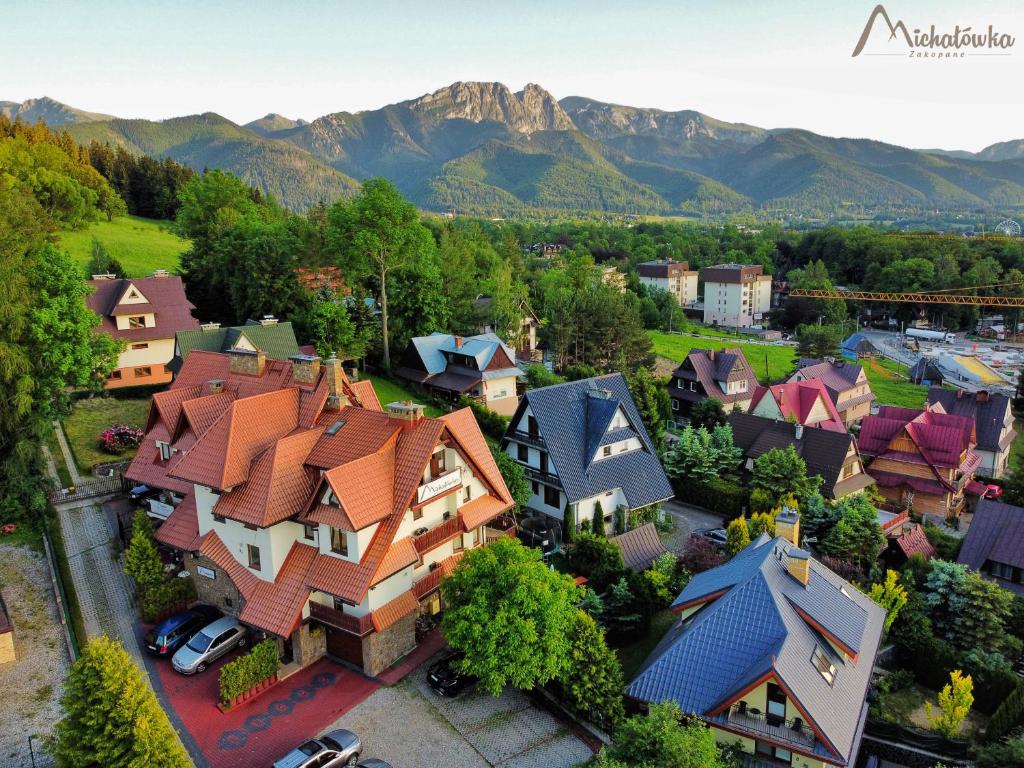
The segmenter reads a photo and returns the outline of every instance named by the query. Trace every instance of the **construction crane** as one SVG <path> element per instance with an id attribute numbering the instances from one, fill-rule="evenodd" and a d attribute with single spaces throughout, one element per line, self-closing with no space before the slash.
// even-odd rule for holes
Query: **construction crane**
<path id="1" fill-rule="evenodd" d="M 793 297 L 828 299 L 838 299 L 854 301 L 875 301 L 893 303 L 907 303 L 962 305 L 1019 308 L 1024 307 L 1024 296 L 981 296 L 940 291 L 922 292 L 891 292 L 851 290 L 799 289 L 789 289 L 788 296 Z M 949 289 L 959 291 L 967 291 L 982 288 L 997 287 L 993 285 L 968 288 Z M 999 285 L 1020 285 L 1020 283 L 1007 283 Z"/>

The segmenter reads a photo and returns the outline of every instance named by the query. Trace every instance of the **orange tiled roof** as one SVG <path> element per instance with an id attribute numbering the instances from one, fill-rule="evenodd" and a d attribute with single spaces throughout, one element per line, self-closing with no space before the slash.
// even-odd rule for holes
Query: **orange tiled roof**
<path id="1" fill-rule="evenodd" d="M 329 469 L 378 451 L 383 445 L 400 431 L 400 426 L 386 414 L 349 406 L 337 411 L 323 411 L 317 421 L 317 425 L 329 430 L 337 421 L 343 421 L 343 426 L 333 435 L 325 435 L 314 448 L 307 459 L 307 463 L 318 468 Z"/>
<path id="2" fill-rule="evenodd" d="M 260 581 L 246 598 L 246 603 L 240 615 L 240 620 L 282 637 L 287 637 L 293 630 L 309 597 L 308 574 L 314 563 L 320 556 L 316 548 L 296 541 L 279 570 L 275 582 Z"/>
<path id="3" fill-rule="evenodd" d="M 372 622 L 375 630 L 380 633 L 411 612 L 418 610 L 418 602 L 412 591 L 406 591 L 384 605 L 372 612 Z"/>
<path id="4" fill-rule="evenodd" d="M 412 537 L 405 537 L 393 542 L 387 553 L 381 561 L 374 576 L 372 585 L 380 582 L 409 566 L 418 562 L 419 556 Z"/>
<path id="5" fill-rule="evenodd" d="M 367 379 L 350 383 L 351 388 L 360 405 L 365 409 L 379 412 L 383 410 L 373 385 L 372 381 Z"/>
<path id="6" fill-rule="evenodd" d="M 125 475 L 130 480 L 156 488 L 169 490 L 181 494 L 188 494 L 192 489 L 191 483 L 169 477 L 168 472 L 180 462 L 185 454 L 175 452 L 167 462 L 161 460 L 160 451 L 156 444 L 155 439 L 169 439 L 161 426 L 148 433 L 140 446 Z"/>
<path id="7" fill-rule="evenodd" d="M 240 564 L 229 551 L 215 532 L 209 532 L 202 537 L 199 548 L 199 552 L 208 558 L 225 571 L 232 582 L 242 595 L 248 599 L 260 582 L 259 578 L 254 575 L 245 567 Z"/>
<path id="8" fill-rule="evenodd" d="M 197 442 L 176 467 L 171 476 L 221 490 L 240 484 L 247 479 L 253 459 L 277 440 L 292 431 L 297 426 L 298 410 L 298 389 L 288 388 L 235 400 L 231 405 Z"/>
<path id="9" fill-rule="evenodd" d="M 413 591 L 417 598 L 421 599 L 432 592 L 437 589 L 442 578 L 446 577 L 453 572 L 464 552 L 457 552 L 438 563 L 436 568 L 414 584 Z"/>
<path id="10" fill-rule="evenodd" d="M 324 477 L 336 496 L 352 530 L 358 531 L 389 516 L 393 511 L 392 492 L 395 486 L 395 441 L 390 441 L 377 452 L 326 471 Z"/>
<path id="11" fill-rule="evenodd" d="M 147 427 L 147 431 L 153 429 L 158 420 L 165 429 L 169 435 L 176 428 L 181 411 L 183 402 L 201 396 L 203 389 L 199 385 L 175 387 L 154 394 L 151 401 L 151 405 Z"/>
<path id="12" fill-rule="evenodd" d="M 170 546 L 187 551 L 194 551 L 198 549 L 201 541 L 199 534 L 196 502 L 193 494 L 188 494 L 182 503 L 173 511 L 165 522 L 156 530 L 154 537 L 157 541 Z"/>
<path id="13" fill-rule="evenodd" d="M 322 524 L 344 531 L 351 532 L 355 530 L 347 516 L 342 508 L 318 503 L 299 515 L 298 520 L 303 523 Z M 320 495 L 319 489 L 316 495 Z"/>
<path id="14" fill-rule="evenodd" d="M 483 435 L 470 408 L 467 407 L 444 415 L 440 418 L 447 425 L 450 432 L 472 461 L 481 471 L 493 494 L 506 503 L 510 509 L 512 502 L 511 496 Z"/>
<path id="15" fill-rule="evenodd" d="M 509 509 L 510 505 L 493 496 L 481 495 L 459 508 L 459 516 L 462 521 L 465 530 L 469 531 L 488 522 Z"/>
<path id="16" fill-rule="evenodd" d="M 186 426 L 190 427 L 196 438 L 203 435 L 227 409 L 235 398 L 234 392 L 224 391 L 219 393 L 200 396 L 185 400 L 181 404 L 181 412 L 184 418 L 179 420 L 176 427 L 178 431 L 183 432 Z"/>
<path id="17" fill-rule="evenodd" d="M 254 461 L 249 480 L 238 489 L 222 494 L 215 507 L 215 512 L 228 518 L 260 527 L 267 527 L 296 515 L 302 510 L 315 485 L 315 474 L 305 466 L 304 460 L 323 430 L 317 429 L 290 435 L 280 439 Z"/>
<path id="18" fill-rule="evenodd" d="M 323 555 L 318 558 L 309 574 L 309 585 L 313 588 L 339 597 L 353 604 L 361 602 L 367 588 L 364 584 L 364 577 L 368 583 L 368 577 L 365 576 L 367 569 L 364 564 L 347 561 L 337 557 Z"/>

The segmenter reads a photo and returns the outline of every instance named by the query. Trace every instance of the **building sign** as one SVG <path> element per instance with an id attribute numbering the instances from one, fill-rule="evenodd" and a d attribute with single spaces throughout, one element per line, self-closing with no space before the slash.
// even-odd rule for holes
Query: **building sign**
<path id="1" fill-rule="evenodd" d="M 197 573 L 209 579 L 215 579 L 216 575 L 215 570 L 202 566 L 197 566 Z"/>
<path id="2" fill-rule="evenodd" d="M 461 468 L 457 468 L 453 470 L 419 486 L 417 494 L 417 504 L 421 504 L 426 501 L 445 493 L 461 485 Z"/>

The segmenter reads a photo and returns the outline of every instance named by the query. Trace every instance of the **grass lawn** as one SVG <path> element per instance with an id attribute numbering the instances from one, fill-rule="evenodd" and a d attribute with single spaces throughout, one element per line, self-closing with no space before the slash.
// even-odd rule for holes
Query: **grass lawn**
<path id="1" fill-rule="evenodd" d="M 648 334 L 652 340 L 655 354 L 673 361 L 678 364 L 683 360 L 691 349 L 721 349 L 739 347 L 755 371 L 761 383 L 768 383 L 786 376 L 795 369 L 795 348 L 788 346 L 777 346 L 769 344 L 755 344 L 738 342 L 734 337 L 713 339 L 664 333 L 650 330 Z"/>
<path id="2" fill-rule="evenodd" d="M 925 702 L 931 703 L 934 711 L 938 712 L 937 693 L 917 684 L 912 684 L 901 690 L 879 695 L 878 713 L 882 720 L 900 725 L 928 730 L 928 723 Z M 960 728 L 960 735 L 970 737 L 983 731 L 988 719 L 985 715 L 972 710 Z"/>
<path id="3" fill-rule="evenodd" d="M 55 433 L 54 429 L 48 429 L 46 432 L 46 443 L 52 456 L 57 472 L 61 488 L 68 488 L 71 484 L 71 478 Z"/>
<path id="4" fill-rule="evenodd" d="M 178 268 L 181 254 L 188 248 L 189 242 L 170 232 L 168 228 L 169 222 L 165 222 L 132 216 L 122 216 L 110 222 L 102 221 L 80 230 L 60 232 L 61 245 L 84 267 L 90 260 L 93 237 L 97 238 L 123 267 L 129 277 L 149 276 L 155 269 L 162 268 L 172 272 Z"/>
<path id="5" fill-rule="evenodd" d="M 879 405 L 891 405 L 918 409 L 922 407 L 927 398 L 928 387 L 912 384 L 907 379 L 907 366 L 882 358 L 861 361 L 865 368 L 866 374 Z"/>
<path id="6" fill-rule="evenodd" d="M 616 638 L 609 641 L 618 654 L 625 680 L 630 680 L 650 653 L 668 630 L 677 616 L 669 610 L 665 609 L 655 614 L 652 618 L 650 628 L 646 634 L 632 639 L 622 639 Z"/>
<path id="7" fill-rule="evenodd" d="M 89 472 L 92 466 L 98 463 L 130 458 L 134 455 L 134 451 L 129 451 L 120 456 L 114 456 L 100 451 L 96 444 L 97 437 L 106 428 L 115 423 L 124 423 L 141 428 L 145 428 L 150 402 L 149 398 L 131 399 L 107 397 L 98 397 L 76 401 L 72 413 L 63 421 L 63 427 L 75 460 L 81 472 Z"/>
<path id="8" fill-rule="evenodd" d="M 411 400 L 415 402 L 423 402 L 423 398 L 417 395 L 391 379 L 379 376 L 361 373 L 360 376 L 371 380 L 381 405 L 386 407 L 388 403 L 406 400 Z M 427 417 L 438 417 L 444 414 L 444 411 L 431 404 L 425 404 L 424 412 Z"/>

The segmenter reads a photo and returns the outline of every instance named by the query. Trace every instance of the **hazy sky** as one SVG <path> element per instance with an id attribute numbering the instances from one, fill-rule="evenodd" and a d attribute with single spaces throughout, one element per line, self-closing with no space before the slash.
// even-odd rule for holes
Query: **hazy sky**
<path id="1" fill-rule="evenodd" d="M 270 112 L 311 119 L 329 112 L 368 109 L 414 97 L 459 80 L 499 80 L 518 90 L 527 82 L 538 82 L 559 98 L 575 94 L 635 106 L 698 110 L 717 118 L 769 127 L 801 127 L 829 135 L 875 138 L 908 146 L 977 149 L 997 141 L 1024 137 L 1024 5 L 1018 0 L 886 0 L 889 16 L 912 27 L 993 26 L 1018 38 L 1011 55 L 935 61 L 851 54 L 876 1 L 649 2 L 636 0 L 574 2 L 519 0 L 508 2 L 289 1 L 285 2 L 153 2 L 0 0 L 0 100 L 20 100 L 46 95 L 82 109 L 150 120 L 213 110 L 241 124 Z M 886 35 L 879 26 L 868 51 L 884 52 Z"/>

